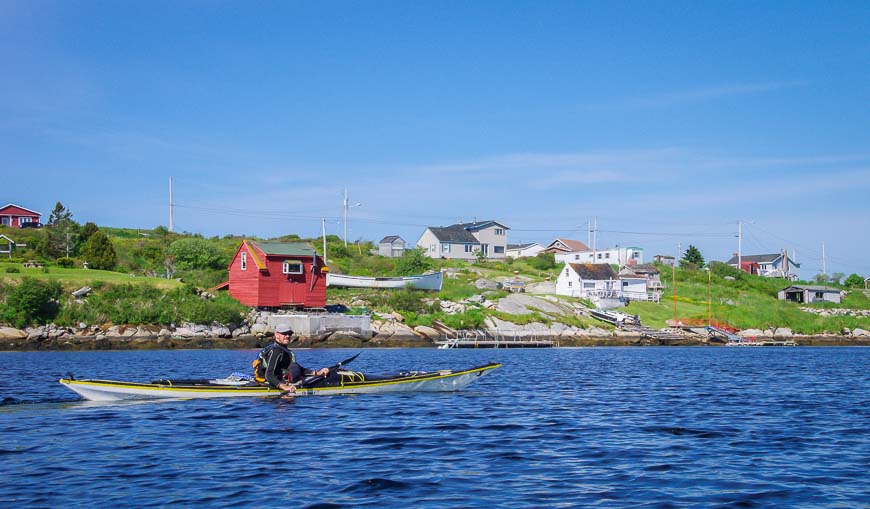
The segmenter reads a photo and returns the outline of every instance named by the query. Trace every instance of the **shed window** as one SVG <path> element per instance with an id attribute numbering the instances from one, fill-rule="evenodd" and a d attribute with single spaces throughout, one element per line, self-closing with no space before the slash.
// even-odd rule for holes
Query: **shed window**
<path id="1" fill-rule="evenodd" d="M 241 256 L 241 270 L 246 270 L 247 266 L 247 253 L 242 251 Z"/>
<path id="2" fill-rule="evenodd" d="M 283 263 L 282 270 L 283 274 L 303 274 L 303 263 L 296 261 L 284 261 Z"/>
<path id="3" fill-rule="evenodd" d="M 819 299 L 823 299 L 824 297 L 824 293 L 822 292 L 816 292 L 815 295 L 816 298 Z"/>

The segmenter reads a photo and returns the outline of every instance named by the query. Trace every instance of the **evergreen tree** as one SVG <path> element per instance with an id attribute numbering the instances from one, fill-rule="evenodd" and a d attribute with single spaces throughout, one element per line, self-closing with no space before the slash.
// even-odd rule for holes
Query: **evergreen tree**
<path id="1" fill-rule="evenodd" d="M 704 267 L 705 263 L 704 259 L 699 249 L 693 245 L 689 245 L 685 252 L 684 257 L 680 261 L 680 267 L 689 267 L 700 268 Z"/>
<path id="2" fill-rule="evenodd" d="M 110 240 L 104 232 L 98 231 L 92 234 L 85 245 L 82 253 L 90 268 L 97 269 L 110 270 L 114 268 L 116 264 L 116 253 Z"/>
<path id="3" fill-rule="evenodd" d="M 95 232 L 99 230 L 96 224 L 92 222 L 87 222 L 82 228 L 79 233 L 79 241 L 82 245 L 86 244 L 88 240 Z"/>
<path id="4" fill-rule="evenodd" d="M 42 254 L 47 257 L 56 258 L 74 254 L 76 250 L 77 238 L 79 226 L 72 218 L 72 213 L 58 201 L 55 207 L 51 213 L 45 229 L 45 242 L 40 245 Z"/>

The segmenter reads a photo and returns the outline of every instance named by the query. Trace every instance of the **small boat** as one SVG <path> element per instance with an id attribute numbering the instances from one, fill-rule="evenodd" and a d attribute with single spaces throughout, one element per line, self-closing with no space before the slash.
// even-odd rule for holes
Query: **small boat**
<path id="1" fill-rule="evenodd" d="M 400 277 L 374 277 L 354 276 L 339 274 L 327 273 L 327 286 L 338 287 L 363 288 L 402 288 L 409 287 L 417 289 L 440 291 L 442 286 L 443 276 L 440 271 L 426 274 Z"/>
<path id="2" fill-rule="evenodd" d="M 157 380 L 147 383 L 104 380 L 63 378 L 59 382 L 85 399 L 93 401 L 113 401 L 146 399 L 244 397 L 267 397 L 282 396 L 284 392 L 265 385 L 235 377 L 225 379 L 181 380 Z M 490 370 L 500 367 L 501 363 L 491 363 L 482 366 L 461 370 L 443 370 L 430 372 L 418 371 L 407 371 L 386 375 L 371 375 L 344 369 L 325 379 L 321 378 L 308 386 L 303 380 L 302 387 L 297 389 L 295 396 L 311 396 L 400 392 L 440 392 L 460 390 Z"/>

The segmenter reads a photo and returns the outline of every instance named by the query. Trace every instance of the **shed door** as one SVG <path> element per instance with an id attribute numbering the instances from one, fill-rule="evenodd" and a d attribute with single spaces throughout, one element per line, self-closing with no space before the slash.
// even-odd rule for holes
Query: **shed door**
<path id="1" fill-rule="evenodd" d="M 279 293 L 280 303 L 283 305 L 301 305 L 305 303 L 305 298 L 308 292 L 308 289 L 304 270 L 302 274 L 282 274 L 282 281 Z"/>

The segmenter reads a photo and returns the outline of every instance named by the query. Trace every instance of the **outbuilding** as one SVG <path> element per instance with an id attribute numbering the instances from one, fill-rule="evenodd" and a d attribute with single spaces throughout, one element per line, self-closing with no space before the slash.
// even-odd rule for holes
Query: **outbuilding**
<path id="1" fill-rule="evenodd" d="M 244 240 L 237 250 L 228 268 L 229 274 L 229 281 L 218 288 L 224 288 L 228 286 L 229 294 L 245 306 L 273 308 L 324 308 L 326 304 L 326 274 L 328 270 L 322 259 L 310 245 L 302 243 L 289 243 L 267 242 Z"/>
<path id="2" fill-rule="evenodd" d="M 406 242 L 399 235 L 392 235 L 382 238 L 378 245 L 378 254 L 385 257 L 396 258 L 403 256 L 405 249 Z"/>
<path id="3" fill-rule="evenodd" d="M 818 303 L 825 302 L 840 303 L 842 298 L 842 293 L 839 289 L 823 286 L 815 286 L 793 285 L 778 292 L 778 299 L 798 303 Z"/>

